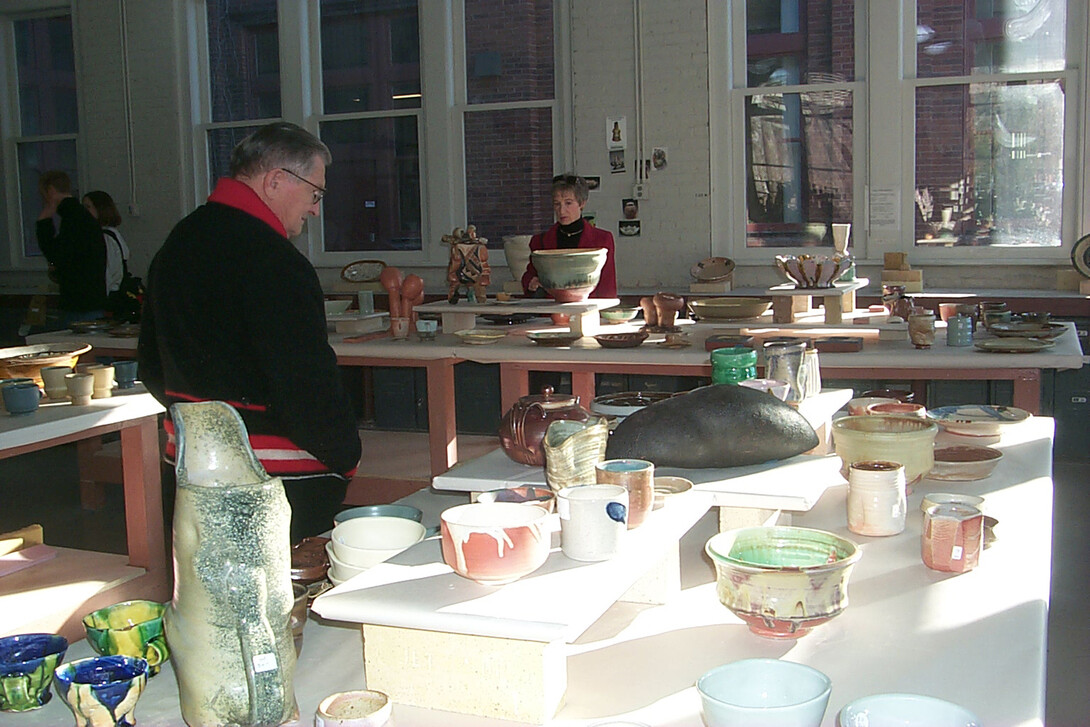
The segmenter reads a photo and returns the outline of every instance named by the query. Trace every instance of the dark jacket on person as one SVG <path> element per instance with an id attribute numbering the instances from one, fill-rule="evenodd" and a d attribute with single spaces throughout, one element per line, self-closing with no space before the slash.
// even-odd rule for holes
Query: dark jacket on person
<path id="1" fill-rule="evenodd" d="M 60 288 L 59 305 L 62 310 L 76 312 L 103 310 L 106 306 L 107 298 L 105 282 L 106 250 L 102 231 L 98 221 L 73 197 L 67 197 L 58 204 L 57 213 L 60 219 L 59 229 L 55 229 L 53 219 L 38 220 L 36 230 L 38 246 L 54 269 L 55 278 Z"/>
<path id="2" fill-rule="evenodd" d="M 350 478 L 362 454 L 355 416 L 343 386 L 334 352 L 328 344 L 322 292 L 315 269 L 286 237 L 283 226 L 250 188 L 234 179 L 221 180 L 207 202 L 176 225 L 150 266 L 138 350 L 140 379 L 165 407 L 181 401 L 223 400 L 236 408 L 246 424 L 251 445 L 268 473 L 285 478 L 335 474 Z M 174 459 L 173 425 L 167 420 L 167 460 Z"/>

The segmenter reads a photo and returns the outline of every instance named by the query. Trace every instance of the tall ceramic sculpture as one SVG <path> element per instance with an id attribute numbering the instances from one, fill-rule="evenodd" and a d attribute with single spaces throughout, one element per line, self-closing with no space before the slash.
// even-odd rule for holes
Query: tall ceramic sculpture
<path id="1" fill-rule="evenodd" d="M 174 539 L 175 591 L 164 620 L 178 682 L 182 715 L 189 727 L 278 725 L 299 716 L 292 686 L 296 659 L 289 619 L 293 601 L 290 577 L 290 510 L 280 479 L 269 477 L 249 446 L 246 429 L 238 413 L 224 402 L 180 403 L 170 408 L 177 435 L 177 492 L 173 527 Z"/>

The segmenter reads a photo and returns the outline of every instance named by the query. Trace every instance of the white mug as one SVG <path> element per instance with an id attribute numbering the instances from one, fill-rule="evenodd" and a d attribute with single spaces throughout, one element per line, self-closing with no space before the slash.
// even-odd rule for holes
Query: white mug
<path id="1" fill-rule="evenodd" d="M 557 508 L 561 523 L 561 547 L 564 554 L 573 560 L 586 561 L 598 561 L 607 560 L 618 553 L 627 530 L 628 502 L 629 498 L 627 489 L 619 485 L 596 484 L 570 487 L 560 490 L 557 497 Z"/>

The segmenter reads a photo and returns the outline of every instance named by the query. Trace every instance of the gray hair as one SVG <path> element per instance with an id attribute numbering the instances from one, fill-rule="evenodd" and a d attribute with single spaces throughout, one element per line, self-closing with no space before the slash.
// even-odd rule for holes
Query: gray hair
<path id="1" fill-rule="evenodd" d="M 230 176 L 235 178 L 252 176 L 278 168 L 286 168 L 303 175 L 313 170 L 314 157 L 320 157 L 327 166 L 332 163 L 332 156 L 328 148 L 322 141 L 300 126 L 287 122 L 274 122 L 260 128 L 245 138 L 233 149 L 230 159 Z"/>

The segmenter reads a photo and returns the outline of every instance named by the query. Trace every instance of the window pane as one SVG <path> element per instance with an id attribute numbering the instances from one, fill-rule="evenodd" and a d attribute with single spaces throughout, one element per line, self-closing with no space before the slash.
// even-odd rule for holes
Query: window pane
<path id="1" fill-rule="evenodd" d="M 15 34 L 21 128 L 20 135 L 27 136 L 78 132 L 78 125 L 74 56 L 70 15 L 16 21 L 13 25 Z"/>
<path id="2" fill-rule="evenodd" d="M 972 3 L 961 0 L 917 0 L 917 75 L 922 78 L 991 73 L 1049 71 L 1063 70 L 1065 66 L 1065 36 L 1066 0 L 978 0 Z"/>
<path id="3" fill-rule="evenodd" d="M 548 227 L 554 221 L 549 193 L 553 173 L 552 122 L 550 109 L 520 109 L 503 111 L 466 113 L 465 119 L 466 188 L 468 224 L 475 224 L 480 234 L 489 239 L 489 247 L 502 247 L 502 238 L 506 235 L 538 233 Z"/>
<path id="4" fill-rule="evenodd" d="M 549 100 L 554 98 L 553 3 L 549 0 L 465 0 L 467 99 L 470 104 L 478 103 Z"/>
<path id="5" fill-rule="evenodd" d="M 916 93 L 916 244 L 1015 246 L 1060 246 L 1061 209 L 1063 177 L 1064 95 L 1060 81 L 1010 85 L 992 83 L 919 88 Z"/>
<path id="6" fill-rule="evenodd" d="M 852 81 L 854 77 L 854 0 L 748 0 L 746 4 L 747 26 L 747 86 L 754 87 Z"/>
<path id="7" fill-rule="evenodd" d="M 258 129 L 257 125 L 246 127 L 213 129 L 208 132 L 208 150 L 210 181 L 210 189 L 214 188 L 216 181 L 221 178 L 229 175 L 230 165 L 230 155 L 235 146 L 244 138 Z"/>
<path id="8" fill-rule="evenodd" d="M 207 12 L 212 114 L 212 121 L 217 122 L 278 118 L 281 112 L 277 12 L 276 0 L 207 0 Z"/>
<path id="9" fill-rule="evenodd" d="M 421 106 L 419 26 L 416 0 L 395 0 L 388 2 L 349 0 L 321 0 L 321 46 L 324 111 L 329 114 L 359 111 L 416 108 Z"/>
<path id="10" fill-rule="evenodd" d="M 36 222 L 42 207 L 42 201 L 38 191 L 38 182 L 42 173 L 52 170 L 66 171 L 75 185 L 78 179 L 76 159 L 76 140 L 19 143 L 17 147 L 19 184 L 23 229 L 23 251 L 26 256 L 41 256 L 36 239 Z M 78 190 L 72 192 L 78 197 Z"/>
<path id="11" fill-rule="evenodd" d="M 334 161 L 327 171 L 327 194 L 323 203 L 324 247 L 326 251 L 421 250 L 421 223 L 418 119 L 414 116 L 402 117 L 326 122 L 321 125 L 321 138 L 330 148 Z"/>
<path id="12" fill-rule="evenodd" d="M 832 246 L 831 224 L 852 222 L 852 97 L 848 90 L 797 94 L 760 94 L 747 98 L 746 110 L 747 218 L 746 247 L 779 246 Z"/>

